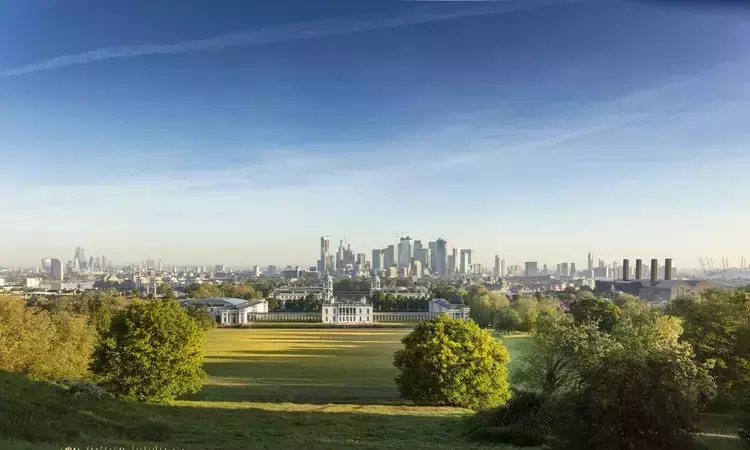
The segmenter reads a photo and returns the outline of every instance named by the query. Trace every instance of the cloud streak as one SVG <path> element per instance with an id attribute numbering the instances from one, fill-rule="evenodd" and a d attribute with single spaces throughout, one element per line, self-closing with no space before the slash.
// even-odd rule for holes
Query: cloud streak
<path id="1" fill-rule="evenodd" d="M 478 16 L 495 15 L 545 7 L 553 5 L 585 1 L 581 0 L 503 0 L 499 1 L 485 2 L 480 6 L 451 11 L 420 9 L 406 15 L 375 20 L 346 22 L 330 20 L 289 24 L 280 27 L 237 32 L 205 39 L 172 43 L 109 47 L 97 49 L 81 53 L 63 55 L 14 68 L 0 69 L 0 78 L 4 78 L 29 74 L 100 61 L 157 55 L 172 55 L 239 47 L 255 46 L 304 40 L 330 36 L 400 27 L 404 26 Z"/>

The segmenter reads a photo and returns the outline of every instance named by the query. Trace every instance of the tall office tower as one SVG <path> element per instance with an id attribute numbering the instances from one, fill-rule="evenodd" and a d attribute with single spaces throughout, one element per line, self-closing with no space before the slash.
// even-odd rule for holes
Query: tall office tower
<path id="1" fill-rule="evenodd" d="M 101 257 L 97 256 L 95 259 L 94 263 L 94 267 L 99 270 L 101 270 L 102 267 L 101 262 Z"/>
<path id="2" fill-rule="evenodd" d="M 318 269 L 321 274 L 327 274 L 330 268 L 328 264 L 329 260 L 330 248 L 330 236 L 321 236 L 320 241 L 320 256 Z"/>
<path id="3" fill-rule="evenodd" d="M 360 268 L 364 268 L 364 267 L 366 263 L 366 255 L 363 253 L 357 253 L 356 256 L 356 263 L 359 267 Z"/>
<path id="4" fill-rule="evenodd" d="M 570 275 L 571 277 L 575 277 L 576 275 L 576 266 L 574 262 L 571 262 L 570 265 Z"/>
<path id="5" fill-rule="evenodd" d="M 500 263 L 501 267 L 500 266 L 501 276 L 504 277 L 507 275 L 506 268 L 506 262 L 503 258 Z"/>
<path id="6" fill-rule="evenodd" d="M 373 271 L 377 272 L 385 268 L 384 259 L 384 251 L 381 249 L 372 249 L 372 260 L 371 265 Z"/>
<path id="7" fill-rule="evenodd" d="M 561 264 L 557 264 L 556 269 L 556 276 L 561 277 L 562 275 L 562 269 Z"/>
<path id="8" fill-rule="evenodd" d="M 423 274 L 425 269 L 428 267 L 430 260 L 430 253 L 428 248 L 421 248 L 415 249 L 414 256 L 414 260 L 421 261 L 421 269 Z"/>
<path id="9" fill-rule="evenodd" d="M 414 255 L 414 249 L 413 240 L 408 236 L 404 238 L 401 238 L 398 244 L 398 267 L 401 268 L 405 267 L 408 268 L 411 266 L 411 262 Z"/>
<path id="10" fill-rule="evenodd" d="M 472 253 L 472 249 L 462 249 L 460 255 L 461 258 L 460 263 L 460 274 L 470 274 L 473 270 Z"/>
<path id="11" fill-rule="evenodd" d="M 434 275 L 441 276 L 447 276 L 449 272 L 447 242 L 445 239 L 439 238 L 434 243 L 434 253 L 431 249 L 431 258 L 433 261 L 431 264 L 431 270 Z M 432 246 L 432 241 L 429 246 Z"/>
<path id="12" fill-rule="evenodd" d="M 86 261 L 85 255 L 84 248 L 80 246 L 77 246 L 75 250 L 74 257 L 74 261 L 77 257 L 79 263 L 85 263 Z"/>
<path id="13" fill-rule="evenodd" d="M 335 255 L 331 254 L 327 255 L 327 260 L 326 267 L 327 273 L 335 273 L 337 269 L 339 269 L 336 265 L 336 259 Z"/>
<path id="14" fill-rule="evenodd" d="M 428 248 L 430 256 L 429 266 L 432 274 L 435 275 L 437 274 L 437 241 L 430 241 L 428 244 Z"/>
<path id="15" fill-rule="evenodd" d="M 51 258 L 44 258 L 40 261 L 42 262 L 42 266 L 44 273 L 49 274 L 51 273 Z"/>
<path id="16" fill-rule="evenodd" d="M 500 263 L 501 259 L 499 255 L 495 255 L 493 271 L 493 275 L 497 277 L 501 276 L 501 272 Z"/>
<path id="17" fill-rule="evenodd" d="M 561 262 L 561 276 L 564 277 L 568 277 L 569 275 L 569 265 L 567 262 L 563 262 L 562 264 Z"/>
<path id="18" fill-rule="evenodd" d="M 538 266 L 537 262 L 526 262 L 525 265 L 525 276 L 530 277 L 534 276 L 538 276 Z"/>
<path id="19" fill-rule="evenodd" d="M 260 266 L 258 265 L 254 265 L 252 271 L 253 276 L 256 278 L 260 277 L 261 273 Z"/>
<path id="20" fill-rule="evenodd" d="M 383 251 L 385 252 L 384 261 L 384 267 L 387 271 L 393 266 L 397 265 L 397 260 L 396 249 L 395 245 L 390 245 Z"/>
<path id="21" fill-rule="evenodd" d="M 101 256 L 102 265 L 103 269 L 107 270 L 109 266 L 108 265 L 108 261 L 106 256 L 104 255 Z"/>
<path id="22" fill-rule="evenodd" d="M 449 274 L 457 274 L 459 267 L 459 249 L 454 247 L 451 254 L 449 258 L 448 269 Z"/>
<path id="23" fill-rule="evenodd" d="M 593 274 L 594 264 L 594 257 L 593 253 L 589 252 L 588 255 L 588 264 L 587 269 L 590 275 Z"/>
<path id="24" fill-rule="evenodd" d="M 50 261 L 50 273 L 53 280 L 61 281 L 63 278 L 62 264 L 60 260 L 53 257 Z"/>
<path id="25" fill-rule="evenodd" d="M 159 258 L 158 263 L 158 269 L 160 272 L 163 271 L 163 259 L 161 258 Z"/>
<path id="26" fill-rule="evenodd" d="M 145 265 L 146 269 L 151 269 L 155 268 L 155 261 L 152 259 L 148 259 L 147 261 L 146 259 Z"/>
<path id="27" fill-rule="evenodd" d="M 416 251 L 421 249 L 424 248 L 421 240 L 414 240 L 413 243 L 414 252 L 416 253 Z"/>
<path id="28" fill-rule="evenodd" d="M 93 268 L 94 264 L 94 260 L 93 256 L 88 258 L 87 268 L 90 270 Z"/>

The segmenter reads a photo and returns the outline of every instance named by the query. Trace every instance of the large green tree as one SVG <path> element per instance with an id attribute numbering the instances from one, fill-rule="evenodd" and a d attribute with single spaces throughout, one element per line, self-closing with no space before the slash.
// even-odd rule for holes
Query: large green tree
<path id="1" fill-rule="evenodd" d="M 587 322 L 593 322 L 597 324 L 601 330 L 610 332 L 616 324 L 620 314 L 619 308 L 612 301 L 594 297 L 578 297 L 571 302 L 569 309 L 576 322 L 580 323 Z"/>
<path id="2" fill-rule="evenodd" d="M 395 381 L 402 398 L 422 403 L 456 406 L 474 409 L 483 409 L 505 404 L 510 396 L 507 365 L 511 359 L 505 346 L 471 321 L 453 320 L 444 314 L 430 321 L 420 322 L 411 333 L 401 340 L 405 347 L 394 354 L 394 364 L 399 371 Z"/>
<path id="3" fill-rule="evenodd" d="M 750 388 L 750 294 L 743 291 L 714 290 L 695 295 L 679 298 L 669 304 L 668 309 L 670 314 L 683 318 L 684 330 L 682 338 L 691 344 L 699 361 L 713 363 L 712 374 L 722 391 L 736 397 L 745 389 Z"/>
<path id="4" fill-rule="evenodd" d="M 113 317 L 110 329 L 99 344 L 95 352 L 91 367 L 99 382 L 111 393 L 127 399 L 150 402 L 166 402 L 182 394 L 199 390 L 206 375 L 202 367 L 204 356 L 204 333 L 197 323 L 174 301 L 134 302 Z"/>

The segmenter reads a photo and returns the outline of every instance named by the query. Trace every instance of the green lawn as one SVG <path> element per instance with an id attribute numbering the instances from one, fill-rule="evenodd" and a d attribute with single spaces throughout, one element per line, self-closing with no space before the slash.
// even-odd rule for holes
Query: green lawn
<path id="1" fill-rule="evenodd" d="M 205 368 L 210 376 L 202 390 L 168 406 L 145 405 L 108 400 L 103 401 L 72 397 L 59 387 L 28 381 L 16 375 L 0 373 L 0 449 L 58 449 L 65 445 L 81 447 L 146 445 L 185 449 L 307 448 L 422 449 L 486 448 L 464 439 L 463 420 L 470 411 L 455 408 L 419 407 L 400 400 L 393 380 L 397 372 L 392 364 L 392 353 L 401 347 L 400 340 L 409 329 L 256 329 L 216 329 L 208 334 Z M 700 428 L 715 434 L 703 437 L 713 450 L 741 448 L 726 417 L 706 415 Z M 529 339 L 522 334 L 502 338 L 511 353 L 511 372 L 519 356 L 529 346 Z"/>

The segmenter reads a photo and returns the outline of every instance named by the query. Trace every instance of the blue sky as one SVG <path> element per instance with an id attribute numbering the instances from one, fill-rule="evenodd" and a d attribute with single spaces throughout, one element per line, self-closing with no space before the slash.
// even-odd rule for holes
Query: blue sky
<path id="1" fill-rule="evenodd" d="M 387 245 L 401 232 L 426 241 L 444 235 L 452 246 L 477 250 L 479 262 L 489 265 L 496 252 L 513 264 L 532 259 L 551 264 L 568 259 L 583 265 L 588 250 L 609 261 L 625 257 L 674 257 L 677 266 L 697 266 L 697 255 L 737 259 L 748 253 L 750 141 L 750 12 L 746 9 L 699 9 L 637 1 L 510 0 L 490 2 L 289 1 L 261 2 L 21 0 L 0 4 L 0 80 L 0 181 L 4 211 L 0 226 L 0 264 L 37 264 L 40 257 L 70 258 L 76 244 L 121 263 L 161 257 L 168 263 L 315 264 L 319 235 L 345 236 L 360 252 Z"/>

